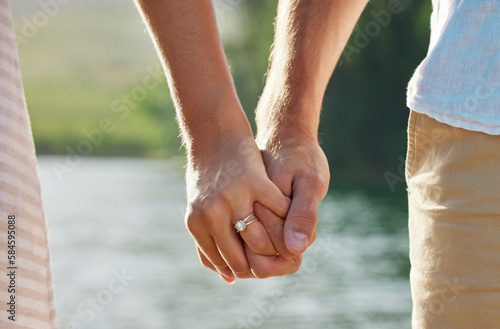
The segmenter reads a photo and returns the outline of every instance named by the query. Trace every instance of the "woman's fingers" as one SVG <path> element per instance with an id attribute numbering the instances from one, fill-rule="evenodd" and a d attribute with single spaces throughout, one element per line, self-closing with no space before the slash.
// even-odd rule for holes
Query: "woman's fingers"
<path id="1" fill-rule="evenodd" d="M 213 265 L 210 261 L 204 254 L 198 246 L 196 246 L 196 249 L 201 263 L 206 267 L 212 270 L 218 274 L 225 281 L 230 284 L 234 283 L 235 279 L 235 276 L 227 265 L 223 267 L 218 268 Z"/>
<path id="2" fill-rule="evenodd" d="M 236 219 L 223 218 L 218 211 L 206 212 L 197 211 L 192 209 L 187 219 L 187 225 L 196 242 L 200 260 L 202 264 L 219 274 L 226 282 L 231 283 L 237 278 L 267 277 L 292 273 L 296 271 L 297 260 L 292 257 L 275 256 L 282 250 L 284 256 L 288 256 L 283 239 L 283 219 L 278 217 L 271 211 L 261 205 L 256 208 L 263 217 L 265 224 L 253 214 L 245 217 L 241 216 Z M 245 229 L 238 232 L 234 225 L 239 221 L 244 222 Z M 244 209 L 249 205 L 239 204 L 237 208 Z M 274 240 L 270 237 L 269 232 L 275 235 Z M 278 244 L 281 248 L 274 248 Z M 256 257 L 261 256 L 266 258 Z"/>
<path id="3" fill-rule="evenodd" d="M 273 256 L 277 254 L 277 251 L 274 246 L 265 228 L 257 217 L 252 213 L 249 218 L 245 220 L 245 224 L 246 228 L 239 233 L 242 238 L 246 244 L 254 253 L 262 255 Z M 235 224 L 238 225 L 238 222 Z"/>
<path id="4" fill-rule="evenodd" d="M 224 210 L 228 206 L 220 202 L 205 202 L 203 208 L 190 207 L 186 222 L 186 226 L 207 259 L 218 269 L 225 268 L 227 265 L 235 276 L 246 275 L 251 272 L 246 257 L 241 240 L 233 226 L 229 211 Z"/>
<path id="5" fill-rule="evenodd" d="M 219 253 L 231 270 L 235 276 L 239 278 L 248 276 L 250 272 L 250 268 L 244 250 L 241 238 L 237 234 L 233 226 L 228 225 L 229 227 L 219 230 L 212 234 Z M 222 220 L 221 224 L 225 222 Z"/>
<path id="6" fill-rule="evenodd" d="M 230 279 L 234 278 L 233 271 L 223 258 L 220 253 L 214 241 L 211 236 L 207 235 L 200 239 L 195 238 L 197 245 L 197 249 L 199 249 L 201 253 L 199 253 L 200 259 L 203 265 L 215 270 L 218 273 Z M 208 261 L 212 266 L 210 266 L 207 262 Z"/>
<path id="7" fill-rule="evenodd" d="M 280 246 L 285 244 L 276 237 L 271 238 L 266 226 L 261 221 L 250 218 L 246 221 L 246 229 L 238 232 L 234 226 L 236 222 L 253 212 L 253 202 L 258 201 L 279 217 L 286 217 L 291 202 L 268 178 L 262 163 L 250 164 L 252 158 L 249 154 L 243 162 L 243 167 L 238 170 L 232 170 L 233 175 L 226 175 L 218 169 L 209 175 L 206 170 L 199 170 L 194 166 L 187 171 L 188 195 L 188 215 L 185 223 L 197 244 L 199 257 L 202 264 L 221 275 L 226 282 L 233 282 L 235 278 L 250 278 L 255 277 L 254 272 L 262 276 L 288 274 L 291 270 L 285 266 L 293 267 L 293 262 L 287 265 L 282 256 L 274 259 L 279 250 L 273 243 L 275 239 Z M 261 269 L 265 261 L 255 256 L 268 257 L 267 263 L 275 265 L 268 271 Z M 273 231 L 274 236 L 277 231 L 282 236 L 283 220 L 278 217 L 280 228 Z M 251 266 L 245 248 L 249 250 L 251 257 L 257 262 Z M 207 178 L 216 177 L 215 184 Z M 221 182 L 220 177 L 230 177 Z M 259 161 L 261 161 L 260 153 L 256 152 Z M 286 253 L 286 248 L 281 248 Z"/>

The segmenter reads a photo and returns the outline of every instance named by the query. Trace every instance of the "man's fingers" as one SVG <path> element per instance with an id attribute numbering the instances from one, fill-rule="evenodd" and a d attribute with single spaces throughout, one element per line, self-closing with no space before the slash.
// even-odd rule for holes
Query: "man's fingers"
<path id="1" fill-rule="evenodd" d="M 287 248 L 292 254 L 298 254 L 303 253 L 314 240 L 315 236 L 317 220 L 318 207 L 326 192 L 315 182 L 303 177 L 299 177 L 294 181 L 293 190 L 292 203 L 285 222 L 284 233 L 284 237 Z"/>
<path id="2" fill-rule="evenodd" d="M 251 251 L 249 247 L 245 245 L 245 251 L 250 264 L 251 270 L 253 274 L 256 278 L 266 278 L 270 277 L 288 275 L 297 272 L 300 267 L 301 263 L 302 255 L 297 255 L 294 259 L 288 260 L 282 257 L 278 256 L 265 256 L 256 254 Z"/>
<path id="3" fill-rule="evenodd" d="M 248 225 L 245 230 L 240 232 L 240 235 L 248 246 L 254 253 L 262 255 L 271 256 L 276 255 L 278 251 L 275 248 L 270 238 L 266 229 L 261 222 L 259 217 L 255 216 L 257 220 Z"/>
<path id="4" fill-rule="evenodd" d="M 258 202 L 255 202 L 253 206 L 254 212 L 259 219 L 265 229 L 273 244 L 280 256 L 288 260 L 293 259 L 297 255 L 289 252 L 285 244 L 284 237 L 284 226 L 285 220 L 276 215 L 276 214 Z"/>

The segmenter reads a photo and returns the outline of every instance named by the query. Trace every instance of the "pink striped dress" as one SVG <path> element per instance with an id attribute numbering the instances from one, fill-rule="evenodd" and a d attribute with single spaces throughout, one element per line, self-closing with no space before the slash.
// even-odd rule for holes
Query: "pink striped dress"
<path id="1" fill-rule="evenodd" d="M 0 0 L 0 328 L 57 329 L 46 225 L 42 204 L 36 157 L 29 119 L 24 96 L 15 37 L 8 0 Z"/>

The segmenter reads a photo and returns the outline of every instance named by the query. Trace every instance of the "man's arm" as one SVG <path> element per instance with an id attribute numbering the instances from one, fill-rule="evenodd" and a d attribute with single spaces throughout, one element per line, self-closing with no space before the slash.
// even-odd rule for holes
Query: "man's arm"
<path id="1" fill-rule="evenodd" d="M 300 260 L 287 260 L 275 257 L 276 251 L 262 224 L 258 220 L 238 235 L 233 227 L 235 220 L 243 218 L 252 212 L 254 202 L 260 202 L 279 216 L 285 217 L 289 207 L 289 201 L 267 176 L 260 152 L 254 140 L 251 129 L 237 96 L 219 37 L 211 0 L 135 0 L 149 29 L 164 65 L 188 156 L 186 168 L 187 209 L 186 224 L 195 241 L 200 260 L 203 264 L 221 275 L 224 280 L 231 282 L 236 278 L 261 277 L 289 274 L 297 270 Z M 241 237 L 246 243 L 242 244 Z"/>
<path id="2" fill-rule="evenodd" d="M 257 141 L 263 153 L 265 165 L 270 178 L 281 190 L 284 194 L 292 198 L 292 203 L 285 222 L 284 235 L 287 249 L 293 254 L 302 253 L 314 240 L 316 236 L 317 208 L 327 192 L 329 181 L 328 163 L 318 143 L 318 127 L 323 96 L 330 77 L 356 23 L 368 0 L 280 0 L 276 25 L 275 39 L 271 55 L 266 84 L 256 111 L 256 118 L 258 130 Z M 262 217 L 268 216 L 264 208 L 260 207 Z"/>

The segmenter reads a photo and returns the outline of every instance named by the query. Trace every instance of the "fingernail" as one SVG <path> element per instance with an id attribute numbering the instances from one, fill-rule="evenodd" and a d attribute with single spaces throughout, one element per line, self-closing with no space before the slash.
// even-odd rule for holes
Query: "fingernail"
<path id="1" fill-rule="evenodd" d="M 217 268 L 220 275 L 226 277 L 228 279 L 232 280 L 236 277 L 233 274 L 233 273 L 230 268 L 226 267 L 222 268 Z"/>
<path id="2" fill-rule="evenodd" d="M 228 278 L 220 274 L 221 275 L 219 275 L 222 280 L 231 285 L 234 284 L 235 280 L 235 278 Z"/>
<path id="3" fill-rule="evenodd" d="M 293 232 L 290 238 L 289 239 L 289 246 L 298 251 L 304 251 L 307 249 L 308 243 L 308 238 L 305 234 L 297 232 Z"/>

